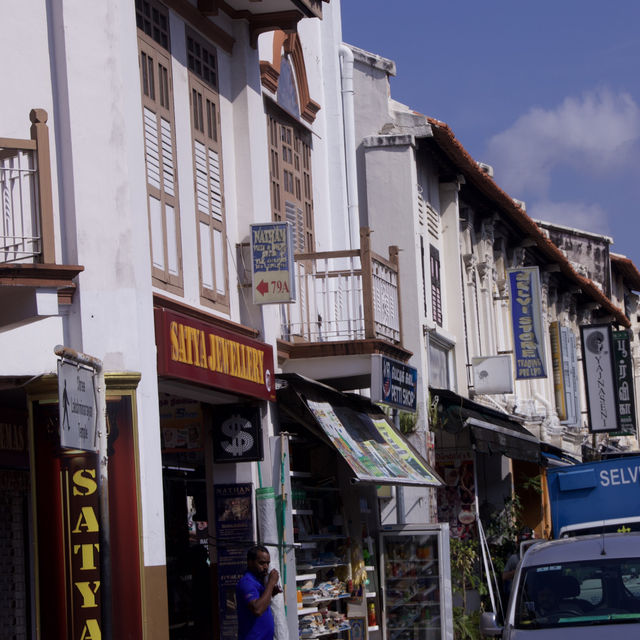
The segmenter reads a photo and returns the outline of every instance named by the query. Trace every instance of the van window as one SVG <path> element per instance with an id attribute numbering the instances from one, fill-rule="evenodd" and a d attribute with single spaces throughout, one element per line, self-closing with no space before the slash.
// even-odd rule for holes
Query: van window
<path id="1" fill-rule="evenodd" d="M 516 599 L 515 627 L 521 629 L 564 627 L 568 626 L 624 623 L 640 621 L 640 559 L 600 559 L 529 567 L 523 571 Z"/>

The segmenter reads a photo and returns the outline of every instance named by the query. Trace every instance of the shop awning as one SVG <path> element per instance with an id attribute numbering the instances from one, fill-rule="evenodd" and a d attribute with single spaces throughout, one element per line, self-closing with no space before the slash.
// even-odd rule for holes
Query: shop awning
<path id="1" fill-rule="evenodd" d="M 453 433 L 458 432 L 464 428 L 469 428 L 473 443 L 478 451 L 484 453 L 496 453 L 515 459 L 540 463 L 540 440 L 532 434 L 515 418 L 463 397 L 449 390 L 431 388 L 431 399 L 438 397 L 438 409 L 441 415 L 444 429 Z"/>
<path id="2" fill-rule="evenodd" d="M 367 398 L 353 394 L 345 394 L 322 384 L 295 374 L 282 374 L 277 376 L 277 400 L 279 410 L 284 413 L 287 421 L 302 424 L 334 448 L 344 459 L 353 473 L 356 480 L 378 484 L 395 484 L 425 486 L 442 486 L 441 479 L 405 437 L 388 421 L 384 413 Z"/>

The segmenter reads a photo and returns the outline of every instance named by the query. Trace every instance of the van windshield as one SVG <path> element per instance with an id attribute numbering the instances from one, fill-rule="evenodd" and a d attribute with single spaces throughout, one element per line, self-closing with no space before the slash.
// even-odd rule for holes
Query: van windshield
<path id="1" fill-rule="evenodd" d="M 599 559 L 529 567 L 523 570 L 516 601 L 515 628 L 522 629 L 562 627 L 579 625 L 622 624 L 640 621 L 640 559 L 607 559 L 603 557 Z"/>

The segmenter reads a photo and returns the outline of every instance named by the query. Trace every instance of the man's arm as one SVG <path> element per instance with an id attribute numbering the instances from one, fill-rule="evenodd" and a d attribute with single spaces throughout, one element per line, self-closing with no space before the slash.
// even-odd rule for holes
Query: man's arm
<path id="1" fill-rule="evenodd" d="M 276 569 L 272 569 L 270 573 L 263 594 L 258 599 L 248 602 L 247 605 L 250 611 L 257 617 L 262 615 L 266 611 L 270 604 L 273 596 L 280 592 L 280 590 L 277 585 L 279 578 L 279 574 Z"/>

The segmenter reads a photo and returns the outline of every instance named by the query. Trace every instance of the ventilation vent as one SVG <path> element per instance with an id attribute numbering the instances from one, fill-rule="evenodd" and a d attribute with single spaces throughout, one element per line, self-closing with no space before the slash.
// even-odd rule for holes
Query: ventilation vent
<path id="1" fill-rule="evenodd" d="M 480 170 L 484 173 L 490 177 L 494 177 L 494 170 L 492 166 L 488 164 L 481 162 L 477 162 L 477 165 Z"/>

